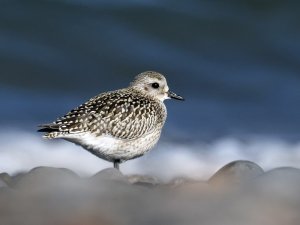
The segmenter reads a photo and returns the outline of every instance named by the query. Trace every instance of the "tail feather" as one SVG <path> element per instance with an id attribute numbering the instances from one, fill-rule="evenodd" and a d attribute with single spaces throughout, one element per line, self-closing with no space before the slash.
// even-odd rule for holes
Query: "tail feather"
<path id="1" fill-rule="evenodd" d="M 37 130 L 39 132 L 48 132 L 55 131 L 59 131 L 59 125 L 57 124 L 45 124 L 37 126 L 41 129 Z"/>
<path id="2" fill-rule="evenodd" d="M 46 133 L 43 136 L 43 137 L 48 139 L 59 138 L 63 138 L 68 136 L 71 134 L 79 133 L 82 131 L 74 131 L 73 129 L 71 133 L 69 129 L 72 129 L 72 126 L 76 126 L 76 124 L 72 124 L 74 125 L 68 127 L 68 129 L 63 130 L 61 124 L 50 123 L 52 124 L 46 124 L 40 125 L 37 127 L 41 128 L 36 131 L 38 132 L 42 132 Z"/>
<path id="3" fill-rule="evenodd" d="M 57 124 L 44 124 L 37 127 L 41 128 L 36 131 L 38 132 L 42 132 L 47 133 L 42 136 L 45 138 L 51 138 L 49 139 L 57 137 L 60 132 L 59 129 L 59 125 Z"/>

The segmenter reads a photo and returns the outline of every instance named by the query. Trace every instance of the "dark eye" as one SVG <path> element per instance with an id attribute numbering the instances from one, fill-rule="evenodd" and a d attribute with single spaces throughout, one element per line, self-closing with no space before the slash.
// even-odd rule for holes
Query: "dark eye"
<path id="1" fill-rule="evenodd" d="M 157 83 L 152 83 L 152 87 L 156 89 L 159 88 L 159 84 Z"/>

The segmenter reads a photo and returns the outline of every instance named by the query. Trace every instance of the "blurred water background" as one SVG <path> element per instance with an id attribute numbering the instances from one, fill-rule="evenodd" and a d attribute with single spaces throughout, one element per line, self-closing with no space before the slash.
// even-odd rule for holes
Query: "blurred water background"
<path id="1" fill-rule="evenodd" d="M 289 0 L 230 0 L 226 1 L 192 0 L 185 1 L 165 0 L 132 0 L 126 1 L 94 0 L 0 0 L 0 170 L 13 173 L 39 166 L 54 166 L 70 168 L 81 174 L 91 174 L 111 165 L 70 143 L 62 141 L 45 141 L 36 132 L 36 126 L 53 120 L 98 93 L 127 86 L 135 75 L 146 70 L 155 70 L 165 74 L 173 91 L 185 97 L 185 102 L 167 101 L 169 116 L 162 138 L 155 150 L 142 158 L 127 162 L 121 167 L 125 173 L 151 173 L 165 177 L 181 174 L 188 174 L 203 177 L 210 175 L 223 164 L 236 159 L 254 160 L 266 169 L 278 166 L 299 166 L 300 156 L 300 2 Z"/>

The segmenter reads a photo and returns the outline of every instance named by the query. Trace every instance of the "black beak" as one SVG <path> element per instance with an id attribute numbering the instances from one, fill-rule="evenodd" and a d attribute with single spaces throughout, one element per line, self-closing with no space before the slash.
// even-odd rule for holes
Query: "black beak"
<path id="1" fill-rule="evenodd" d="M 174 99 L 184 101 L 184 98 L 174 93 L 175 92 L 168 91 L 168 97 Z"/>

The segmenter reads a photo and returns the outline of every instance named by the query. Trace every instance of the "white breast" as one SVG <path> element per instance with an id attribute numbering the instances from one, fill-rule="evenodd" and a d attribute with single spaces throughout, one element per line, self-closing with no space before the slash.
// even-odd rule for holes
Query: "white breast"
<path id="1" fill-rule="evenodd" d="M 114 161 L 115 159 L 119 159 L 122 161 L 124 161 L 141 156 L 151 149 L 157 142 L 160 136 L 160 131 L 155 131 L 140 138 L 136 139 L 129 140 L 116 138 L 109 135 L 96 136 L 90 133 L 80 134 L 75 134 L 65 139 L 83 147 L 92 153 L 103 159 L 110 161 Z"/>

